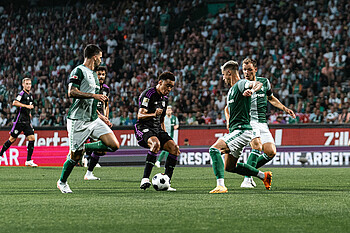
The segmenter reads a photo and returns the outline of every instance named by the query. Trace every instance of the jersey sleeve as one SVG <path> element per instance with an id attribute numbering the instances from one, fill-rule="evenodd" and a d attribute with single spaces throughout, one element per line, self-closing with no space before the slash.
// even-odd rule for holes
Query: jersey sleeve
<path id="1" fill-rule="evenodd" d="M 272 90 L 270 82 L 267 78 L 266 81 L 267 79 L 266 83 L 267 87 L 266 95 L 269 97 L 273 95 L 272 92 Z"/>
<path id="2" fill-rule="evenodd" d="M 139 108 L 144 108 L 148 110 L 149 108 L 149 106 L 150 98 L 146 97 L 145 94 L 146 93 L 142 93 L 139 98 Z"/>
<path id="3" fill-rule="evenodd" d="M 19 102 L 21 102 L 23 94 L 21 91 L 17 96 L 15 100 Z"/>
<path id="4" fill-rule="evenodd" d="M 80 68 L 76 68 L 71 72 L 70 76 L 69 83 L 71 83 L 73 87 L 74 86 L 78 88 L 79 88 L 82 81 L 84 77 L 82 72 Z"/>
<path id="5" fill-rule="evenodd" d="M 250 85 L 253 83 L 251 81 L 244 79 L 240 79 L 242 80 L 239 80 L 237 84 L 238 86 L 239 91 L 243 93 L 245 90 L 250 89 Z"/>
<path id="6" fill-rule="evenodd" d="M 179 125 L 179 121 L 177 117 L 175 115 L 175 125 Z"/>

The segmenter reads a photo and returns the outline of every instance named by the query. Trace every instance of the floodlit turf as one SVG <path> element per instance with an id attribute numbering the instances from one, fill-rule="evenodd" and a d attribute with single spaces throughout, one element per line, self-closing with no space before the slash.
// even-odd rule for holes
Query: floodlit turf
<path id="1" fill-rule="evenodd" d="M 273 175 L 272 191 L 265 190 L 262 182 L 255 178 L 258 188 L 246 190 L 239 187 L 242 179 L 239 175 L 226 173 L 226 185 L 230 191 L 226 194 L 212 194 L 208 193 L 216 184 L 212 169 L 208 167 L 193 168 L 177 167 L 175 171 L 172 185 L 178 192 L 158 192 L 151 188 L 145 191 L 139 189 L 140 180 L 143 173 L 143 167 L 108 167 L 96 168 L 95 175 L 101 177 L 101 181 L 83 181 L 86 168 L 75 168 L 68 181 L 74 194 L 61 194 L 55 186 L 62 168 L 10 168 L 0 167 L 0 205 L 1 211 L 0 232 L 85 232 L 250 232 L 350 232 L 350 168 L 271 168 Z M 153 174 L 164 170 L 154 167 Z"/>

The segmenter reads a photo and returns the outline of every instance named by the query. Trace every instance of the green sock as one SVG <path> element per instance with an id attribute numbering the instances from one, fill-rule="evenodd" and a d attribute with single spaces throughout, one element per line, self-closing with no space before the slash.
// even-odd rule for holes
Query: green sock
<path id="1" fill-rule="evenodd" d="M 260 168 L 261 167 L 273 159 L 274 158 L 271 158 L 264 153 L 264 154 L 258 157 L 257 161 L 256 168 Z"/>
<path id="2" fill-rule="evenodd" d="M 252 150 L 247 160 L 246 164 L 248 164 L 252 166 L 252 167 L 256 167 L 257 163 L 257 160 L 260 155 L 260 151 L 255 149 L 252 149 Z M 250 176 L 245 176 L 248 178 L 250 178 Z"/>
<path id="3" fill-rule="evenodd" d="M 209 150 L 210 155 L 212 159 L 212 165 L 214 172 L 215 175 L 217 179 L 223 179 L 224 177 L 224 163 L 221 156 L 221 152 L 218 149 L 211 147 Z"/>
<path id="4" fill-rule="evenodd" d="M 113 150 L 109 147 L 105 145 L 102 141 L 96 141 L 98 142 L 88 143 L 84 144 L 85 148 L 85 150 L 89 152 L 96 151 L 110 152 L 114 152 L 114 150 Z"/>
<path id="5" fill-rule="evenodd" d="M 257 176 L 257 175 L 259 172 L 259 170 L 255 168 L 248 164 L 242 163 L 237 163 L 236 167 L 233 171 L 229 171 L 231 172 L 239 174 L 245 176 Z"/>
<path id="6" fill-rule="evenodd" d="M 165 161 L 167 159 L 169 152 L 163 150 L 160 154 L 158 158 L 158 160 L 160 163 L 165 156 Z"/>
<path id="7" fill-rule="evenodd" d="M 65 183 L 67 180 L 67 179 L 71 173 L 73 169 L 77 162 L 71 159 L 67 159 L 63 166 L 62 172 L 61 174 L 60 181 Z"/>

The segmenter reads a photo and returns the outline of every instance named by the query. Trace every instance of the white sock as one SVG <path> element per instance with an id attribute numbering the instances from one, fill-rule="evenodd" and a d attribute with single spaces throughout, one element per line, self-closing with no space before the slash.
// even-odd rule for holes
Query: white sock
<path id="1" fill-rule="evenodd" d="M 259 171 L 257 175 L 258 178 L 263 179 L 265 178 L 265 174 L 263 172 Z"/>
<path id="2" fill-rule="evenodd" d="M 219 178 L 221 179 L 217 179 L 217 186 L 221 186 L 225 187 L 224 182 L 224 178 Z"/>
<path id="3" fill-rule="evenodd" d="M 88 176 L 92 175 L 92 171 L 87 170 L 86 175 Z"/>

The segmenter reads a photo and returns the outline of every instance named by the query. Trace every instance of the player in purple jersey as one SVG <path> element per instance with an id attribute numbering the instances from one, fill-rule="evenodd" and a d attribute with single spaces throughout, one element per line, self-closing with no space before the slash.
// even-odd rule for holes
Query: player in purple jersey
<path id="1" fill-rule="evenodd" d="M 110 122 L 108 118 L 109 112 L 109 106 L 108 102 L 109 96 L 110 91 L 108 85 L 104 84 L 107 73 L 107 68 L 104 66 L 99 66 L 96 70 L 100 85 L 100 94 L 102 94 L 108 97 L 108 99 L 104 101 L 99 101 L 97 105 L 97 111 L 99 118 L 105 122 L 109 127 L 112 127 L 112 123 Z M 84 177 L 84 180 L 100 180 L 100 178 L 94 176 L 93 171 L 96 166 L 99 162 L 100 156 L 104 156 L 107 153 L 105 152 L 93 151 L 95 152 L 89 153 L 87 151 L 88 167 L 87 171 Z"/>
<path id="2" fill-rule="evenodd" d="M 17 107 L 17 115 L 16 119 L 13 123 L 13 126 L 10 132 L 10 136 L 8 140 L 4 144 L 0 152 L 0 156 L 3 156 L 4 152 L 15 142 L 19 134 L 23 131 L 28 140 L 27 153 L 27 161 L 25 162 L 25 166 L 37 167 L 38 165 L 34 163 L 31 158 L 34 150 L 34 140 L 35 142 L 34 130 L 32 126 L 30 121 L 31 115 L 30 110 L 34 108 L 33 103 L 33 97 L 30 92 L 31 88 L 31 79 L 25 77 L 22 81 L 23 90 L 21 91 L 13 102 L 13 105 Z"/>
<path id="3" fill-rule="evenodd" d="M 143 178 L 141 181 L 140 188 L 145 190 L 151 186 L 149 178 L 153 167 L 157 159 L 156 154 L 161 150 L 169 151 L 169 154 L 165 164 L 165 174 L 172 178 L 173 171 L 176 165 L 178 157 L 180 153 L 179 148 L 165 130 L 164 119 L 168 103 L 167 95 L 169 94 L 175 83 L 175 76 L 170 72 L 164 72 L 159 77 L 158 83 L 155 87 L 149 88 L 142 92 L 139 98 L 139 104 L 138 119 L 134 129 L 136 137 L 140 146 L 149 149 L 146 159 L 146 161 Z M 169 186 L 168 191 L 175 191 L 177 190 Z"/>

